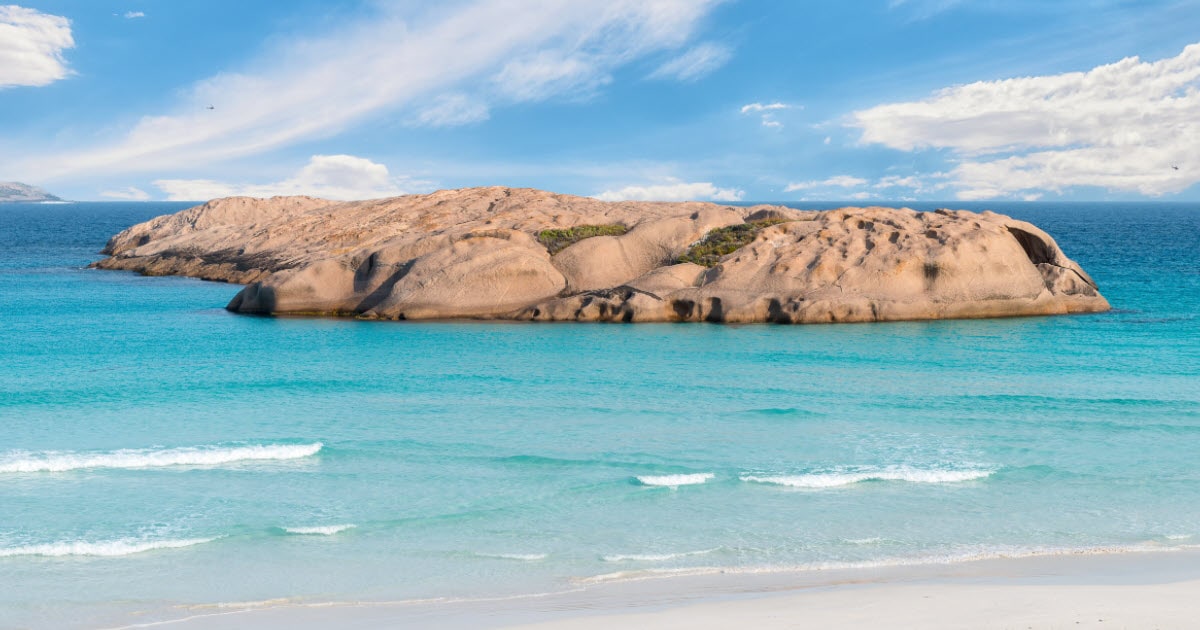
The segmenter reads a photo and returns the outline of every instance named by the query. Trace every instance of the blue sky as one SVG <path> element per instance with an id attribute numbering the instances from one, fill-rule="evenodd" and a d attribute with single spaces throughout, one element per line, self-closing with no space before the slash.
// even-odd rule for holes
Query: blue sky
<path id="1" fill-rule="evenodd" d="M 1200 199 L 1200 2 L 873 0 L 826 2 L 743 0 L 490 0 L 427 2 L 396 0 L 253 2 L 214 0 L 66 0 L 0 5 L 0 180 L 25 181 L 73 199 L 201 199 L 232 194 L 311 194 L 333 198 L 364 198 L 476 185 L 527 186 L 610 199 L 819 200 L 1053 200 Z"/>

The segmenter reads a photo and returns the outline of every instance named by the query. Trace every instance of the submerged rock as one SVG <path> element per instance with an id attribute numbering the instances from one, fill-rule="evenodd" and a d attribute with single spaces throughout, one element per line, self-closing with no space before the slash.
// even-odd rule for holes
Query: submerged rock
<path id="1" fill-rule="evenodd" d="M 814 212 L 771 206 L 743 208 L 706 203 L 607 202 L 528 189 L 492 187 L 443 191 L 378 200 L 341 203 L 305 197 L 225 198 L 131 227 L 112 238 L 94 267 L 248 283 L 226 308 L 241 313 L 357 316 L 378 319 L 433 319 L 462 318 L 573 321 L 849 322 L 1060 314 L 1109 310 L 1092 279 L 1038 227 L 996 213 L 941 210 L 930 212 L 874 207 Z M 712 231 L 751 222 L 755 226 L 732 230 L 750 240 L 730 253 L 701 260 L 711 268 L 678 260 Z M 535 236 L 543 230 L 605 225 L 627 226 L 625 234 L 584 238 L 553 254 Z"/>

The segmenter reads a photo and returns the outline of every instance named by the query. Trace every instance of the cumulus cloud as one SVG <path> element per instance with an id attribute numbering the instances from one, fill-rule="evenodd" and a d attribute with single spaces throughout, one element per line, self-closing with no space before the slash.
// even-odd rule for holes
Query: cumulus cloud
<path id="1" fill-rule="evenodd" d="M 36 10 L 13 5 L 0 6 L 0 88 L 12 86 L 43 86 L 63 78 L 69 73 L 62 51 L 75 47 L 69 20 L 64 17 L 42 13 Z"/>
<path id="2" fill-rule="evenodd" d="M 129 186 L 125 188 L 113 190 L 106 190 L 99 193 L 101 197 L 120 200 L 139 201 L 144 201 L 150 199 L 150 194 L 136 187 Z"/>
<path id="3" fill-rule="evenodd" d="M 0 166 L 39 174 L 43 178 L 62 178 L 72 174 L 183 168 L 258 154 L 287 145 L 327 137 L 364 122 L 398 114 L 407 120 L 424 120 L 433 126 L 480 118 L 482 108 L 577 94 L 604 86 L 616 68 L 652 54 L 685 46 L 718 0 L 473 0 L 459 4 L 398 2 L 367 4 L 375 14 L 347 23 L 334 32 L 310 37 L 288 37 L 257 58 L 189 86 L 174 110 L 144 117 L 129 130 L 98 145 L 64 148 L 51 155 L 27 156 Z M 447 94 L 467 94 L 478 106 L 440 111 L 437 99 Z"/>
<path id="4" fill-rule="evenodd" d="M 1200 44 L 1192 44 L 1172 58 L 1147 63 L 1134 56 L 1083 72 L 979 82 L 942 89 L 925 100 L 882 105 L 853 113 L 850 124 L 862 130 L 862 142 L 908 151 L 930 148 L 950 150 L 957 158 L 957 165 L 947 173 L 961 200 L 1030 195 L 1076 187 L 1095 187 L 1155 196 L 1179 192 L 1200 181 L 1200 162 L 1195 157 L 1195 139 L 1200 137 Z"/>
<path id="5" fill-rule="evenodd" d="M 783 191 L 790 192 L 805 190 L 833 188 L 853 188 L 865 186 L 869 183 L 866 179 L 848 175 L 838 175 L 822 180 L 816 180 L 801 182 L 789 183 Z"/>
<path id="6" fill-rule="evenodd" d="M 652 79 L 673 79 L 683 81 L 693 81 L 709 74 L 727 63 L 732 56 L 732 51 L 728 46 L 711 42 L 705 42 L 664 63 L 648 76 Z"/>
<path id="7" fill-rule="evenodd" d="M 268 197 L 280 195 L 306 195 L 338 200 L 369 199 L 401 195 L 407 192 L 400 187 L 405 181 L 390 175 L 386 166 L 364 158 L 348 155 L 314 155 L 304 167 L 292 177 L 276 182 L 261 184 L 236 184 L 204 179 L 162 179 L 154 181 L 154 185 L 164 192 L 169 200 L 190 201 L 237 195 L 257 197 Z M 427 182 L 407 182 L 423 187 Z"/>
<path id="8" fill-rule="evenodd" d="M 627 200 L 646 201 L 689 201 L 693 200 L 732 201 L 740 201 L 744 195 L 743 191 L 731 188 L 719 188 L 710 182 L 684 182 L 676 180 L 671 180 L 666 183 L 641 186 L 628 186 L 615 190 L 604 191 L 594 197 L 606 201 L 623 201 Z"/>
<path id="9" fill-rule="evenodd" d="M 758 114 L 762 125 L 766 127 L 780 128 L 784 125 L 774 118 L 775 112 L 791 108 L 793 106 L 781 102 L 765 103 L 755 102 L 742 106 L 740 110 L 741 114 L 745 115 L 750 114 Z"/>

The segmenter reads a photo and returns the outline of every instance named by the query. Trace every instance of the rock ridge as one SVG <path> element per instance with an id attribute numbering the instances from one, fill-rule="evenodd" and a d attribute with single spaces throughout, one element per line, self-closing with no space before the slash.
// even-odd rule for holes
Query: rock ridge
<path id="1" fill-rule="evenodd" d="M 1046 315 L 1106 311 L 1109 307 L 1093 280 L 1038 227 L 997 213 L 944 210 L 931 212 L 875 207 L 804 211 L 778 206 L 739 207 L 700 202 L 609 202 L 530 189 L 487 186 L 367 201 L 337 202 L 309 197 L 224 198 L 133 226 L 111 238 L 94 268 L 128 270 L 150 275 L 180 275 L 247 285 L 227 304 L 230 311 L 255 314 L 344 316 L 397 320 L 465 318 L 554 321 L 670 322 L 674 321 L 816 323 Z M 744 233 L 749 241 L 727 254 L 702 258 L 707 267 L 678 260 L 710 234 Z M 548 230 L 568 231 L 592 234 L 552 254 L 537 236 Z"/>

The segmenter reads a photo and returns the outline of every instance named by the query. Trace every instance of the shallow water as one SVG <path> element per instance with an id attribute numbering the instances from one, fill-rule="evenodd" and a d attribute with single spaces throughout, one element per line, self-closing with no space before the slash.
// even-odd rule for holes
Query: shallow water
<path id="1" fill-rule="evenodd" d="M 368 322 L 243 317 L 222 310 L 237 286 L 84 269 L 108 236 L 133 223 L 187 204 L 0 205 L 0 424 L 0 627 L 113 625 L 186 616 L 211 605 L 289 598 L 297 602 L 498 596 L 553 591 L 652 571 L 720 567 L 745 569 L 880 564 L 1056 550 L 1183 547 L 1200 542 L 1200 206 L 1193 204 L 951 204 L 972 209 L 992 208 L 1043 226 L 1096 279 L 1115 311 L 1087 316 L 823 326 L 632 325 Z"/>

